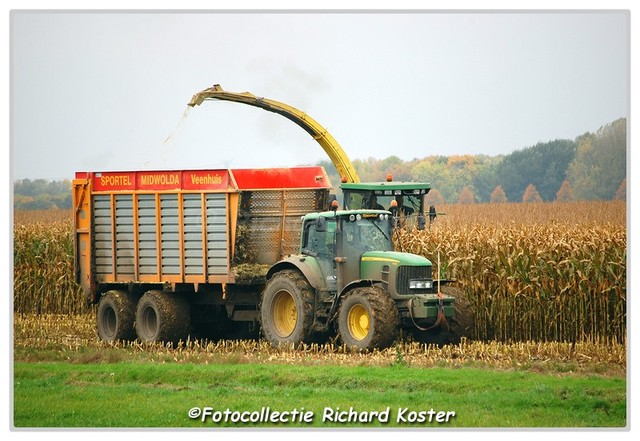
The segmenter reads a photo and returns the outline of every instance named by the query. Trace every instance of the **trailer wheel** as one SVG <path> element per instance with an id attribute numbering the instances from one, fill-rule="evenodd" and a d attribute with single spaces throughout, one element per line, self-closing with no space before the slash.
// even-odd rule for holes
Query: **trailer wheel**
<path id="1" fill-rule="evenodd" d="M 190 314 L 189 305 L 185 299 L 175 294 L 158 291 L 148 291 L 142 297 L 138 303 L 136 314 L 135 330 L 139 339 L 144 342 L 176 342 L 186 337 L 188 333 L 190 325 Z"/>
<path id="2" fill-rule="evenodd" d="M 309 343 L 312 337 L 312 327 L 314 315 L 314 291 L 302 274 L 294 270 L 284 270 L 277 273 L 268 281 L 262 294 L 260 309 L 260 314 L 263 336 L 275 347 L 285 344 Z"/>
<path id="3" fill-rule="evenodd" d="M 347 347 L 359 350 L 381 349 L 391 346 L 398 336 L 399 332 L 399 315 L 394 301 L 384 290 L 376 286 L 356 288 L 345 296 L 341 303 L 338 315 L 338 329 L 341 340 Z"/>
<path id="4" fill-rule="evenodd" d="M 104 294 L 99 302 L 96 319 L 98 334 L 101 340 L 108 342 L 114 342 L 120 340 L 126 341 L 135 339 L 134 322 L 135 318 L 136 298 L 130 293 L 123 291 L 111 290 Z"/>

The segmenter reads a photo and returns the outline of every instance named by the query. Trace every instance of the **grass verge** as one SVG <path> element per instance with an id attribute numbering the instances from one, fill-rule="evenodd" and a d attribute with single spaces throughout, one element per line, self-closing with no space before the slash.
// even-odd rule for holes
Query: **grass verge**
<path id="1" fill-rule="evenodd" d="M 311 366 L 247 363 L 233 364 L 154 363 L 146 361 L 125 361 L 117 363 L 73 364 L 65 362 L 14 363 L 14 427 L 81 427 L 85 428 L 144 427 L 187 427 L 208 428 L 231 427 L 336 427 L 485 428 L 508 427 L 527 428 L 626 427 L 626 378 L 616 377 L 564 375 L 506 370 L 497 371 L 471 368 L 419 368 L 400 365 L 382 366 L 343 366 L 327 365 Z M 205 418 L 189 418 L 191 408 L 205 409 Z M 266 414 L 273 418 L 274 412 L 280 412 L 280 419 L 263 421 Z M 302 420 L 305 412 L 311 412 L 311 422 Z M 289 412 L 286 422 L 281 421 L 284 412 Z M 300 419 L 293 416 L 294 410 L 301 413 Z M 331 412 L 333 421 L 324 417 Z"/>

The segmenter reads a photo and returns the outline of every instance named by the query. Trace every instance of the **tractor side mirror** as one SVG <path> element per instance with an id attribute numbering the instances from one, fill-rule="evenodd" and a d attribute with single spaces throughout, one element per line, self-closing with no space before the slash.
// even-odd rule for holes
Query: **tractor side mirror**
<path id="1" fill-rule="evenodd" d="M 434 221 L 437 215 L 436 213 L 436 209 L 434 205 L 431 205 L 429 208 L 429 219 L 430 225 Z"/>
<path id="2" fill-rule="evenodd" d="M 330 208 L 332 205 L 333 201 L 337 201 L 337 196 L 334 194 L 329 194 L 327 201 L 327 204 L 325 209 L 328 210 L 332 208 Z"/>
<path id="3" fill-rule="evenodd" d="M 327 230 L 327 225 L 326 218 L 322 217 L 318 217 L 316 220 L 316 231 L 319 232 L 326 232 Z"/>

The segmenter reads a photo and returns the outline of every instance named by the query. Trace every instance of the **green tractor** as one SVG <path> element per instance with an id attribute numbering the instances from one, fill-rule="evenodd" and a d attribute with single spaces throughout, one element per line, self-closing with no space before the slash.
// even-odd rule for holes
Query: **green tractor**
<path id="1" fill-rule="evenodd" d="M 311 343 L 337 334 L 346 346 L 360 350 L 390 347 L 398 337 L 401 329 L 407 329 L 422 335 L 441 335 L 440 341 L 454 341 L 470 329 L 458 326 L 454 304 L 460 293 L 456 290 L 439 290 L 442 281 L 434 279 L 432 264 L 426 257 L 394 251 L 391 238 L 394 217 L 390 211 L 365 209 L 337 211 L 337 202 L 333 202 L 333 211 L 304 215 L 299 255 L 290 256 L 272 266 L 267 273 L 267 282 L 262 294 L 260 308 L 260 321 L 265 338 L 276 346 L 290 344 Z"/>

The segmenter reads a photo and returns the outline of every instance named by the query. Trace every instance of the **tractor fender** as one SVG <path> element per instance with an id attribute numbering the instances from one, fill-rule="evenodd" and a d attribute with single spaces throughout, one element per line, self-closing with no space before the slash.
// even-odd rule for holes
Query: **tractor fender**
<path id="1" fill-rule="evenodd" d="M 289 269 L 294 269 L 300 271 L 314 289 L 319 290 L 324 288 L 323 278 L 322 277 L 318 262 L 315 258 L 307 256 L 290 256 L 274 264 L 268 271 L 266 275 L 268 281 L 273 275 L 282 270 Z"/>
<path id="2" fill-rule="evenodd" d="M 383 288 L 385 292 L 387 291 L 386 286 L 381 280 L 367 279 L 360 279 L 351 282 L 344 287 L 341 291 L 338 297 L 340 298 L 344 297 L 347 293 L 356 288 L 370 286 L 377 284 L 382 284 Z"/>

